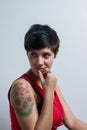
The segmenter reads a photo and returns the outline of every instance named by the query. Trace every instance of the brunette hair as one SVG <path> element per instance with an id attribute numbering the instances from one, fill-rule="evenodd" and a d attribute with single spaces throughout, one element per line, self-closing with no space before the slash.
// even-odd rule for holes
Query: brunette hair
<path id="1" fill-rule="evenodd" d="M 60 41 L 56 31 L 52 28 L 47 25 L 35 24 L 34 25 L 33 24 L 25 35 L 24 41 L 24 45 L 25 49 L 28 53 L 29 50 L 36 50 L 41 49 L 47 47 L 48 47 L 54 52 L 55 56 L 58 51 L 59 47 L 59 45 Z"/>

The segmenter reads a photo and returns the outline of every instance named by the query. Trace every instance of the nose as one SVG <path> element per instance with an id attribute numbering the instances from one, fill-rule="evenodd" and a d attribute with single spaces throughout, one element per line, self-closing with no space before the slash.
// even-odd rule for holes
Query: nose
<path id="1" fill-rule="evenodd" d="M 38 57 L 36 63 L 36 65 L 40 66 L 43 65 L 44 62 L 42 57 Z"/>

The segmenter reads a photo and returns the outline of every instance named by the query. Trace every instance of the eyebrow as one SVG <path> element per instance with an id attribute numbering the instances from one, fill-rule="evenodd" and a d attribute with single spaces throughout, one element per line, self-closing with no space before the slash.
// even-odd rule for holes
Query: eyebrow
<path id="1" fill-rule="evenodd" d="M 35 50 L 29 50 L 29 52 L 33 52 Z"/>

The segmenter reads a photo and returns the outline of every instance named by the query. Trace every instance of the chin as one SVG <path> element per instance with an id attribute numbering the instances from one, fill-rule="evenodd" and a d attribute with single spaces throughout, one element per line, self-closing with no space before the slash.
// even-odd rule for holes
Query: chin
<path id="1" fill-rule="evenodd" d="M 31 70 L 34 75 L 39 76 L 38 73 L 38 71 L 36 70 Z"/>

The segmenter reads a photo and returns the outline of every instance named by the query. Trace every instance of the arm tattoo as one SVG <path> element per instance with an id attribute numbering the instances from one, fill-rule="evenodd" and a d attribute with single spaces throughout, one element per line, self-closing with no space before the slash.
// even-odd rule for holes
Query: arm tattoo
<path id="1" fill-rule="evenodd" d="M 33 102 L 31 96 L 30 97 L 28 86 L 25 85 L 25 84 L 17 82 L 17 83 L 13 85 L 12 95 L 12 99 L 13 105 L 18 115 L 23 116 L 27 116 L 31 114 L 33 109 Z"/>

